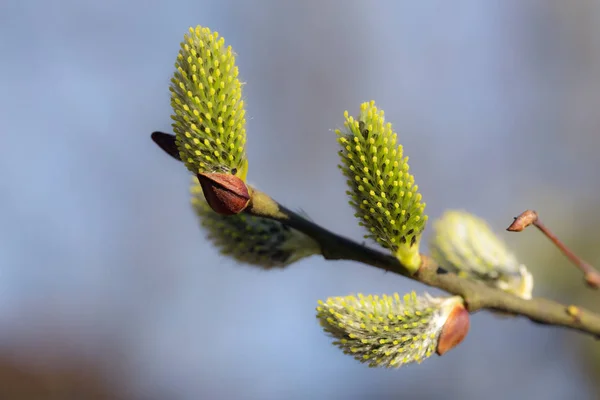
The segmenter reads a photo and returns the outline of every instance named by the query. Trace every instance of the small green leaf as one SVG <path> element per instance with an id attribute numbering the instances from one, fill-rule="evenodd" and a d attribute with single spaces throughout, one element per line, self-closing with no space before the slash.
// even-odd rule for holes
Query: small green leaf
<path id="1" fill-rule="evenodd" d="M 344 129 L 335 131 L 342 149 L 339 153 L 342 161 L 340 168 L 348 179 L 347 183 L 350 189 L 348 193 L 351 197 L 350 204 L 354 208 L 362 226 L 366 227 L 369 232 L 365 237 L 373 239 L 386 248 L 392 251 L 396 256 L 411 272 L 415 272 L 421 265 L 419 250 L 421 234 L 426 225 L 427 217 L 424 213 L 425 205 L 412 176 L 409 172 L 408 157 L 403 157 L 403 147 L 397 143 L 397 136 L 390 123 L 385 123 L 383 111 L 378 110 L 373 101 L 361 104 L 359 116 L 355 119 L 345 112 Z"/>
<path id="2" fill-rule="evenodd" d="M 245 153 L 245 143 L 246 139 L 244 102 L 242 98 L 241 82 L 238 77 L 238 69 L 235 63 L 235 55 L 230 46 L 226 47 L 223 38 L 206 28 L 198 26 L 194 28 L 190 28 L 182 43 L 175 64 L 176 69 L 170 85 L 173 124 L 172 125 L 181 159 L 193 174 L 211 172 L 232 173 L 245 181 L 247 170 L 247 161 Z"/>
<path id="3" fill-rule="evenodd" d="M 221 215 L 212 210 L 206 201 L 197 178 L 193 176 L 191 185 L 192 205 L 199 218 L 201 225 L 208 232 L 208 237 L 223 254 L 231 257 L 239 262 L 259 267 L 263 269 L 283 268 L 303 258 L 321 253 L 320 247 L 313 239 L 302 233 L 279 222 L 269 219 L 258 217 L 243 213 L 232 215 Z"/>
<path id="4" fill-rule="evenodd" d="M 518 262 L 514 254 L 510 252 L 504 242 L 495 234 L 484 220 L 465 211 L 449 210 L 444 213 L 441 218 L 435 221 L 433 225 L 434 232 L 430 240 L 430 249 L 432 256 L 442 267 L 463 277 L 481 281 L 490 286 L 509 292 L 526 299 L 531 299 L 534 279 L 525 266 Z"/>

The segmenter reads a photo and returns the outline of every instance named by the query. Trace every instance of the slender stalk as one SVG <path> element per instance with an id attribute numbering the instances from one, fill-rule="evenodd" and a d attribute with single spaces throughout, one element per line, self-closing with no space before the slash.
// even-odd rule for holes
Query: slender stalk
<path id="1" fill-rule="evenodd" d="M 596 289 L 600 288 L 600 273 L 594 269 L 591 265 L 578 256 L 571 250 L 545 225 L 541 221 L 536 211 L 531 210 L 527 210 L 519 215 L 507 229 L 509 231 L 516 232 L 520 232 L 528 226 L 533 225 L 541 231 L 546 237 L 550 239 L 557 248 L 579 269 L 584 273 L 584 278 L 589 287 Z"/>
<path id="2" fill-rule="evenodd" d="M 429 286 L 438 288 L 447 292 L 464 298 L 468 310 L 472 313 L 485 309 L 500 311 L 525 317 L 536 323 L 563 327 L 592 335 L 600 339 L 600 315 L 577 306 L 565 305 L 543 298 L 537 298 L 526 300 L 509 293 L 487 286 L 479 282 L 459 277 L 455 274 L 446 272 L 431 258 L 423 255 L 421 268 L 413 275 L 409 274 L 407 268 L 391 255 L 365 246 L 330 231 L 279 204 L 263 193 L 253 189 L 251 206 L 245 211 L 250 214 L 276 220 L 302 232 L 311 237 L 320 244 L 324 258 L 330 260 L 348 260 L 355 261 L 404 276 Z"/>

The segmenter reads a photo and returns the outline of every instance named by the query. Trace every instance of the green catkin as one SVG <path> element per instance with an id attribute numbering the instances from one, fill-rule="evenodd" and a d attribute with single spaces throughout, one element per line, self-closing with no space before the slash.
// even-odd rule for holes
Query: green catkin
<path id="1" fill-rule="evenodd" d="M 373 101 L 361 105 L 359 115 L 356 119 L 345 112 L 344 128 L 336 130 L 337 140 L 341 147 L 339 153 L 341 160 L 340 168 L 346 177 L 349 188 L 350 204 L 355 209 L 355 215 L 369 232 L 364 238 L 371 238 L 384 247 L 392 251 L 396 256 L 412 273 L 419 268 L 421 262 L 419 252 L 420 239 L 428 217 L 424 213 L 425 205 L 412 176 L 409 172 L 408 157 L 403 156 L 403 147 L 397 143 L 397 134 L 393 131 L 390 123 L 385 123 L 384 112 L 377 109 Z"/>
<path id="2" fill-rule="evenodd" d="M 482 219 L 467 212 L 456 210 L 448 210 L 433 225 L 433 231 L 429 245 L 432 256 L 442 267 L 463 277 L 484 282 L 489 286 L 498 288 L 526 299 L 531 299 L 534 279 L 525 266 L 520 263 L 502 240 L 496 236 L 487 223 Z"/>
<path id="3" fill-rule="evenodd" d="M 247 171 L 247 161 L 245 152 L 246 128 L 244 102 L 242 98 L 242 84 L 238 77 L 238 69 L 235 63 L 235 55 L 230 46 L 225 46 L 224 39 L 216 32 L 212 32 L 207 28 L 198 26 L 190 29 L 183 41 L 175 63 L 175 72 L 170 85 L 173 127 L 181 160 L 192 173 L 220 172 L 231 173 L 245 180 Z"/>
<path id="4" fill-rule="evenodd" d="M 418 296 L 414 291 L 402 298 L 396 293 L 391 296 L 363 295 L 339 297 L 332 297 L 324 301 L 318 301 L 317 317 L 325 331 L 335 339 L 334 344 L 361 362 L 367 363 L 372 367 L 381 367 L 396 368 L 409 363 L 419 363 L 435 353 L 442 329 L 454 306 L 463 302 L 459 296 L 444 298 L 435 298 L 428 295 Z"/>

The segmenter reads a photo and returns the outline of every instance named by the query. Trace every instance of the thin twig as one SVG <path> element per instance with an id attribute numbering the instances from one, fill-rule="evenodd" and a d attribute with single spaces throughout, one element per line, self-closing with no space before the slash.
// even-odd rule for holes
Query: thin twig
<path id="1" fill-rule="evenodd" d="M 526 300 L 504 291 L 487 286 L 480 282 L 459 277 L 455 274 L 446 272 L 431 258 L 423 255 L 421 268 L 413 275 L 392 255 L 370 248 L 334 233 L 282 206 L 264 193 L 252 188 L 251 198 L 246 213 L 278 221 L 298 230 L 313 238 L 320 245 L 323 257 L 328 260 L 348 260 L 355 261 L 404 276 L 432 287 L 436 287 L 449 293 L 463 297 L 471 314 L 483 309 L 494 310 L 525 317 L 536 323 L 567 328 L 592 335 L 600 339 L 600 315 L 573 305 L 564 305 L 547 299 L 537 298 Z M 542 225 L 538 223 L 537 227 L 554 241 L 569 258 L 577 260 L 576 264 L 585 272 L 588 283 L 600 287 L 600 275 L 587 264 L 579 259 Z M 171 156 L 181 161 L 175 143 L 175 136 L 155 131 L 151 138 Z M 511 226 L 513 231 L 520 231 L 530 224 L 539 222 L 535 211 L 525 211 Z"/>
<path id="2" fill-rule="evenodd" d="M 507 229 L 508 231 L 515 232 L 520 232 L 530 225 L 534 225 L 559 248 L 574 265 L 584 273 L 584 278 L 588 286 L 595 289 L 600 288 L 600 273 L 593 268 L 590 264 L 586 262 L 578 256 L 561 241 L 558 238 L 549 228 L 542 223 L 537 212 L 531 210 L 527 210 L 519 215 Z"/>
<path id="3" fill-rule="evenodd" d="M 436 287 L 449 293 L 463 297 L 468 308 L 471 313 L 484 309 L 495 310 L 525 317 L 537 323 L 562 327 L 579 331 L 600 338 L 600 315 L 577 306 L 577 313 L 573 313 L 574 306 L 561 304 L 544 298 L 537 298 L 526 300 L 504 291 L 487 286 L 479 282 L 459 277 L 440 268 L 434 260 L 426 256 L 422 256 L 423 264 L 415 275 L 409 274 L 407 268 L 391 255 L 365 246 L 354 241 L 336 234 L 273 201 L 269 196 L 254 189 L 252 205 L 245 211 L 251 214 L 279 221 L 310 236 L 321 246 L 323 257 L 329 260 L 348 260 L 360 262 L 383 270 L 399 274 L 432 287 Z"/>

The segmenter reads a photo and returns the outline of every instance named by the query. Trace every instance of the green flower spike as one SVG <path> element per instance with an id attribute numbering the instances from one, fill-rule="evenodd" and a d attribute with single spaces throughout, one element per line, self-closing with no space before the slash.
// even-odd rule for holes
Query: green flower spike
<path id="1" fill-rule="evenodd" d="M 467 334 L 469 327 L 469 318 L 461 297 L 435 298 L 428 295 L 418 296 L 413 292 L 402 299 L 397 293 L 392 296 L 356 296 L 334 297 L 318 303 L 317 316 L 325 331 L 336 339 L 333 343 L 356 359 L 373 367 L 396 367 L 415 362 L 419 363 L 434 353 L 443 354 L 460 343 Z"/>
<path id="2" fill-rule="evenodd" d="M 356 211 L 355 216 L 360 219 L 360 225 L 365 226 L 370 232 L 364 238 L 371 238 L 394 253 L 397 258 L 413 273 L 420 267 L 421 261 L 419 251 L 421 234 L 426 225 L 427 217 L 424 213 L 425 203 L 421 202 L 422 196 L 418 192 L 418 186 L 414 184 L 414 178 L 409 172 L 408 157 L 403 157 L 403 147 L 397 143 L 397 135 L 393 132 L 391 124 L 384 121 L 384 111 L 378 110 L 373 101 L 361 104 L 359 116 L 355 119 L 345 112 L 344 130 L 335 130 L 342 149 L 339 153 L 342 161 L 340 167 L 347 178 L 350 189 L 347 194 L 351 196 L 350 204 Z"/>
<path id="3" fill-rule="evenodd" d="M 210 208 L 206 201 L 197 178 L 193 176 L 193 182 L 191 187 L 192 205 L 200 219 L 201 224 L 208 233 L 208 238 L 220 249 L 221 253 L 229 256 L 240 262 L 260 267 L 264 269 L 283 268 L 303 258 L 321 253 L 319 245 L 311 238 L 300 232 L 276 221 L 264 218 L 257 217 L 242 213 L 228 216 L 218 214 Z"/>
<path id="4" fill-rule="evenodd" d="M 495 235 L 485 221 L 464 211 L 451 210 L 445 212 L 441 218 L 434 223 L 434 232 L 430 241 L 430 248 L 433 258 L 444 268 L 456 273 L 461 276 L 481 281 L 488 285 L 514 294 L 526 299 L 532 298 L 533 278 L 525 266 L 519 263 L 516 258 L 508 249 L 503 241 Z"/>
<path id="5" fill-rule="evenodd" d="M 199 27 L 190 28 L 182 43 L 175 65 L 176 70 L 171 81 L 171 104 L 174 112 L 172 125 L 176 138 L 176 143 L 181 159 L 192 173 L 231 173 L 245 181 L 247 170 L 247 161 L 245 153 L 245 111 L 241 88 L 242 84 L 238 78 L 238 69 L 235 65 L 235 55 L 230 46 L 225 47 L 224 39 L 207 28 Z"/>

